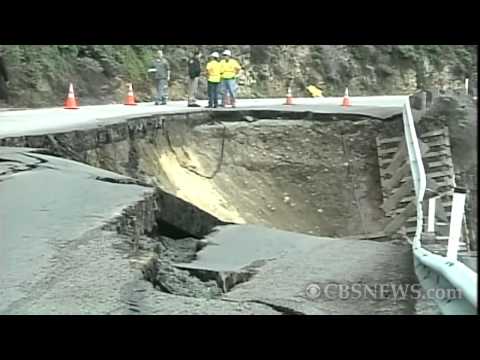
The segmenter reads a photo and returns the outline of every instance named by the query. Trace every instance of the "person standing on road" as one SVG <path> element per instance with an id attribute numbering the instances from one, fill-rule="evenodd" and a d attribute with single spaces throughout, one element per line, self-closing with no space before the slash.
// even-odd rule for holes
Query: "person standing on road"
<path id="1" fill-rule="evenodd" d="M 166 105 L 168 98 L 168 84 L 170 80 L 170 67 L 168 62 L 164 55 L 162 50 L 158 50 L 157 54 L 157 58 L 154 62 L 152 66 L 148 71 L 155 73 L 156 87 L 157 94 L 155 100 L 155 105 Z"/>
<path id="2" fill-rule="evenodd" d="M 9 103 L 8 89 L 8 85 L 9 81 L 8 74 L 5 63 L 3 57 L 3 49 L 0 49 L 0 99 L 4 99 L 7 104 Z"/>
<path id="3" fill-rule="evenodd" d="M 226 96 L 229 95 L 231 100 L 231 104 L 234 109 L 235 105 L 236 79 L 240 73 L 241 67 L 237 60 L 233 59 L 230 50 L 225 50 L 222 54 L 224 59 L 221 61 L 222 83 L 223 96 L 222 101 L 222 106 L 224 107 L 226 103 Z"/>
<path id="4" fill-rule="evenodd" d="M 208 85 L 208 104 L 207 108 L 218 108 L 218 87 L 221 81 L 221 65 L 219 61 L 218 61 L 220 56 L 218 52 L 213 52 L 210 56 L 210 60 L 207 65 L 206 69 Z"/>
<path id="5" fill-rule="evenodd" d="M 189 75 L 188 88 L 188 107 L 200 107 L 196 102 L 196 95 L 198 87 L 198 83 L 201 72 L 200 57 L 201 59 L 201 52 L 197 49 L 193 54 L 191 58 L 188 63 L 188 71 Z"/>

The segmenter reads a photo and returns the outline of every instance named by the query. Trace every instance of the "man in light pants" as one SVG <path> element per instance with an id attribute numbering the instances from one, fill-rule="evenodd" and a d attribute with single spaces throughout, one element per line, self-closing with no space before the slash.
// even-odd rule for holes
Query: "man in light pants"
<path id="1" fill-rule="evenodd" d="M 188 63 L 188 76 L 189 74 L 188 83 L 188 107 L 200 107 L 196 102 L 196 95 L 198 88 L 198 81 L 201 74 L 201 67 L 200 63 L 201 53 L 199 50 L 195 50 L 192 57 Z"/>
<path id="2" fill-rule="evenodd" d="M 157 93 L 155 99 L 155 105 L 166 105 L 168 98 L 168 84 L 170 80 L 170 67 L 168 62 L 164 56 L 162 50 L 158 50 L 157 57 L 154 62 L 152 66 L 148 71 L 149 72 L 155 73 L 156 87 Z"/>
<path id="3" fill-rule="evenodd" d="M 222 98 L 222 102 L 220 106 L 225 107 L 226 100 L 226 96 L 230 94 L 231 103 L 232 107 L 235 108 L 235 94 L 237 87 L 236 83 L 236 79 L 241 69 L 240 65 L 237 60 L 233 59 L 231 56 L 231 50 L 225 50 L 222 54 L 224 58 L 221 62 L 222 82 L 222 91 L 223 95 Z"/>

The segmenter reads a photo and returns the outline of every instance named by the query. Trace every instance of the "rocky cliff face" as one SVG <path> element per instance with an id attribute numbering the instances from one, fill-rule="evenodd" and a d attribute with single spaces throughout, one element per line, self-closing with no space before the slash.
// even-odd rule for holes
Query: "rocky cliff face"
<path id="1" fill-rule="evenodd" d="M 340 96 L 347 85 L 352 95 L 399 94 L 413 93 L 417 88 L 442 88 L 446 90 L 464 87 L 465 78 L 470 78 L 472 88 L 476 86 L 477 46 L 463 45 L 264 45 L 50 45 L 46 46 L 28 45 L 4 45 L 6 62 L 11 75 L 10 88 L 13 106 L 46 106 L 61 105 L 66 95 L 69 81 L 74 83 L 77 96 L 82 104 L 102 104 L 122 101 L 126 93 L 126 83 L 133 82 L 137 97 L 141 100 L 150 100 L 153 89 L 152 82 L 146 71 L 157 49 L 163 49 L 171 64 L 172 76 L 170 91 L 171 98 L 175 100 L 186 99 L 187 59 L 193 49 L 198 48 L 202 51 L 204 64 L 209 52 L 230 48 L 244 68 L 239 80 L 239 97 L 283 97 L 290 83 L 294 96 L 308 96 L 307 86 L 314 85 L 321 89 L 325 96 Z M 206 98 L 206 81 L 203 77 L 200 83 L 201 97 Z"/>

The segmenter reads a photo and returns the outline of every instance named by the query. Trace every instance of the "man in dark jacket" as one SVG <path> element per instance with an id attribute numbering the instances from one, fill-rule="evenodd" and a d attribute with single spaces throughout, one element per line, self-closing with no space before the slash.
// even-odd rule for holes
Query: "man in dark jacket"
<path id="1" fill-rule="evenodd" d="M 198 81 L 201 74 L 201 67 L 200 62 L 201 54 L 199 50 L 196 50 L 193 55 L 188 62 L 188 76 L 189 74 L 188 83 L 188 107 L 200 107 L 196 102 L 196 95 L 198 87 Z"/>
<path id="2" fill-rule="evenodd" d="M 1 99 L 5 100 L 8 104 L 9 101 L 8 90 L 7 86 L 9 81 L 8 76 L 7 70 L 4 62 L 3 55 L 3 49 L 0 49 L 0 99 Z"/>

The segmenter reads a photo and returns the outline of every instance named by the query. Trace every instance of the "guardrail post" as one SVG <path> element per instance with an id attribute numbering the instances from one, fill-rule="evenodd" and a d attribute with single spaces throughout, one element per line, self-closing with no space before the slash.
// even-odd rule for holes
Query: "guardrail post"
<path id="1" fill-rule="evenodd" d="M 435 221 L 436 203 L 437 197 L 433 197 L 429 199 L 428 208 L 428 217 L 427 228 L 427 232 L 431 233 L 435 232 Z"/>
<path id="2" fill-rule="evenodd" d="M 453 195 L 451 216 L 450 225 L 450 230 L 448 242 L 447 255 L 446 257 L 450 260 L 457 260 L 458 251 L 463 219 L 466 193 L 465 189 L 455 188 Z"/>

